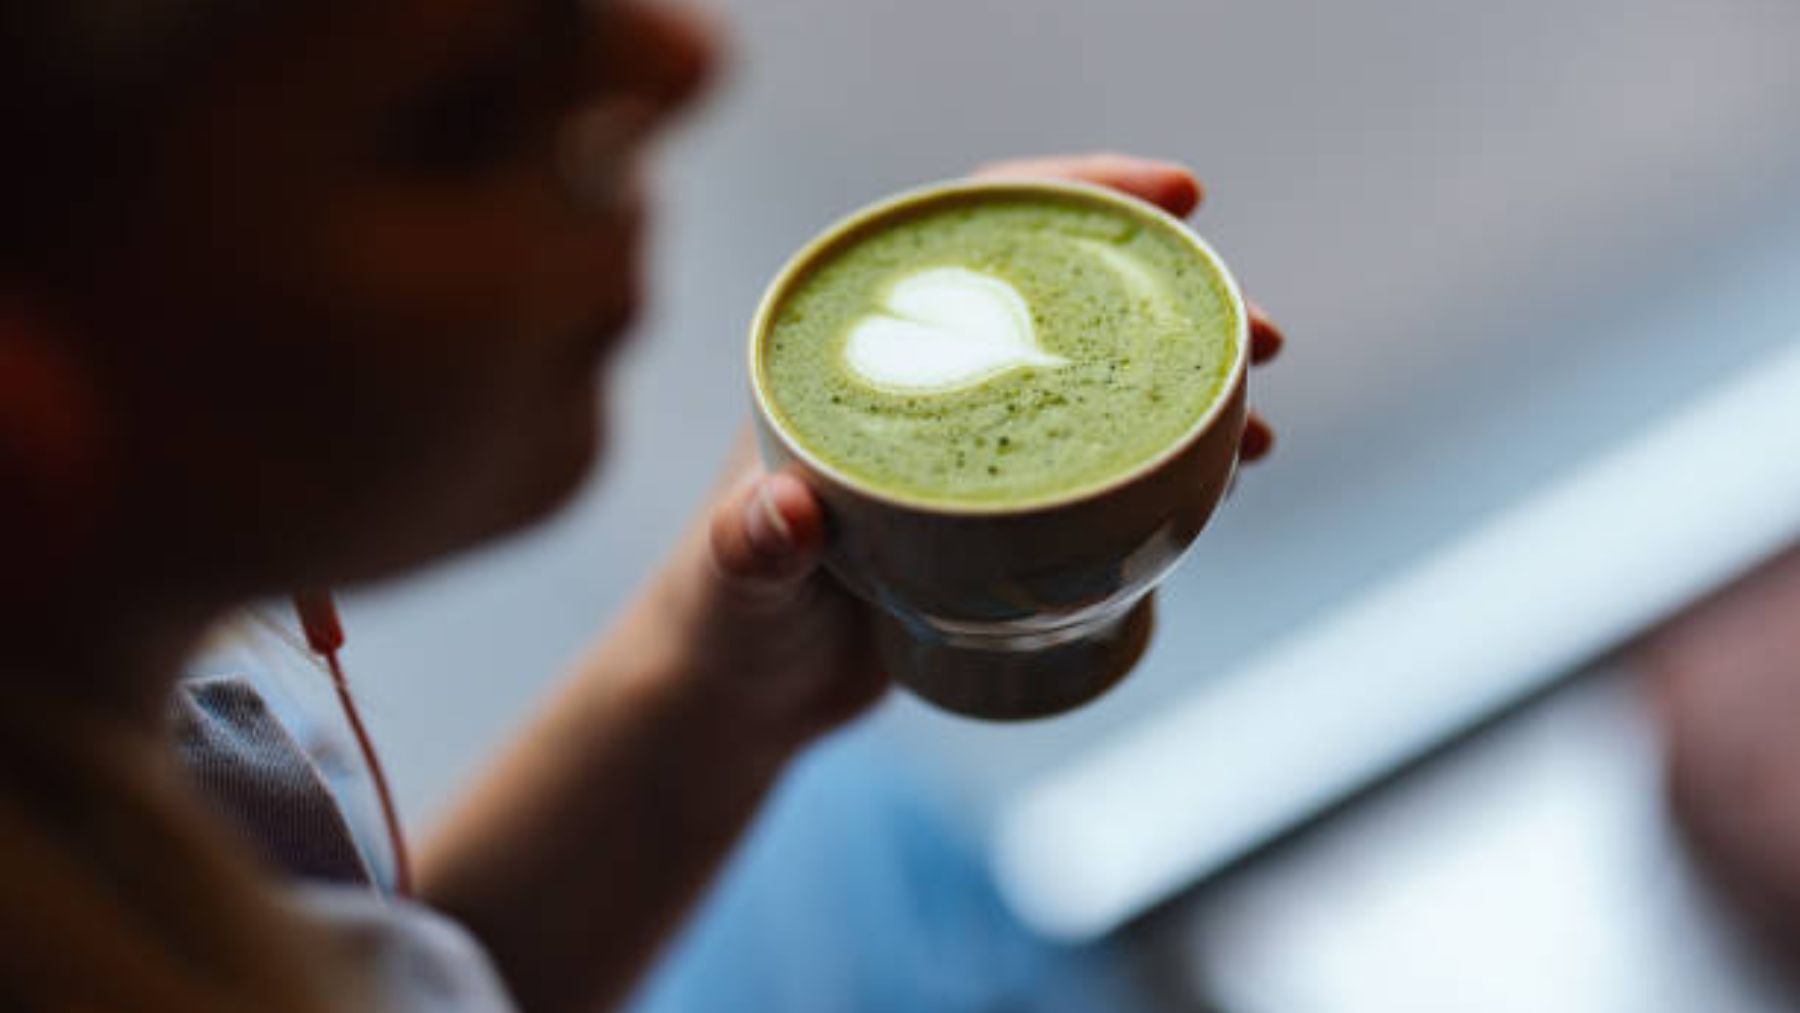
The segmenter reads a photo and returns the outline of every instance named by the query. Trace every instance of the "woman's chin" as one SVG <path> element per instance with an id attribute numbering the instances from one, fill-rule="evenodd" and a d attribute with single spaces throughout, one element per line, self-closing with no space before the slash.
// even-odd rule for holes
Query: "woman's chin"
<path id="1" fill-rule="evenodd" d="M 554 431 L 535 446 L 533 474 L 521 481 L 514 526 L 525 526 L 547 518 L 569 504 L 605 463 L 609 428 L 600 407 L 591 401 L 576 417 L 560 420 Z"/>

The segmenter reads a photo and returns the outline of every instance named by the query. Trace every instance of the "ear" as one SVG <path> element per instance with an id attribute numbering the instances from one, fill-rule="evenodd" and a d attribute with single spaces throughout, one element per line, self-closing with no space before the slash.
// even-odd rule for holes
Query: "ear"
<path id="1" fill-rule="evenodd" d="M 71 565 L 94 538 L 104 490 L 104 405 L 87 349 L 49 316 L 0 287 L 0 553 L 24 570 L 11 585 L 40 585 Z"/>

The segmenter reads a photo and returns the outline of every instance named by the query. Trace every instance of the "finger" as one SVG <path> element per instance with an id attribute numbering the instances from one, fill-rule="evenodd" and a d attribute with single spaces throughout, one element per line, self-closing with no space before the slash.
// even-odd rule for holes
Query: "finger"
<path id="1" fill-rule="evenodd" d="M 1267 457 L 1274 447 L 1275 435 L 1271 426 L 1260 416 L 1252 413 L 1248 420 L 1240 445 L 1240 460 L 1247 463 L 1255 462 Z"/>
<path id="2" fill-rule="evenodd" d="M 1095 153 L 1082 155 L 1012 160 L 991 164 L 978 169 L 974 176 L 986 179 L 1058 179 L 1090 183 L 1115 189 L 1150 202 L 1179 217 L 1190 215 L 1204 199 L 1204 189 L 1192 172 L 1179 164 L 1112 153 Z"/>
<path id="3" fill-rule="evenodd" d="M 752 477 L 740 483 L 713 511 L 710 527 L 712 553 L 717 571 L 728 581 L 752 591 L 774 591 L 801 582 L 816 566 L 824 538 L 824 511 L 810 490 L 797 476 L 784 472 Z"/>
<path id="4" fill-rule="evenodd" d="M 1251 343 L 1251 360 L 1253 364 L 1264 364 L 1279 355 L 1286 342 L 1285 336 L 1278 326 L 1271 321 L 1263 310 L 1254 303 L 1249 303 Z"/>

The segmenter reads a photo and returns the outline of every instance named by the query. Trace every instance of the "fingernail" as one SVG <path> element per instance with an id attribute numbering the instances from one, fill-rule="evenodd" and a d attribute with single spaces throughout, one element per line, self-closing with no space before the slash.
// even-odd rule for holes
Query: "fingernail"
<path id="1" fill-rule="evenodd" d="M 752 545 L 761 555 L 783 555 L 793 548 L 792 532 L 770 495 L 766 484 L 760 484 L 746 506 L 746 531 Z"/>

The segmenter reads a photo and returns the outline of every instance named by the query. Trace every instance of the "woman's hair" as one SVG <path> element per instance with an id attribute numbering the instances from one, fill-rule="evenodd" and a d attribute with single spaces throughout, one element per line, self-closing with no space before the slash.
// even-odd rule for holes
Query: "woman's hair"
<path id="1" fill-rule="evenodd" d="M 327 1010 L 365 1008 L 370 982 L 335 940 L 285 906 L 264 872 L 161 764 L 150 764 L 112 721 L 26 686 L 0 684 L 0 931 L 0 1010 L 163 1010 L 202 1013 L 258 1010 L 264 1013 L 323 1013 Z"/>
<path id="2" fill-rule="evenodd" d="M 206 1013 L 253 1009 L 285 1013 L 361 1008 L 364 984 L 326 935 L 285 908 L 263 869 L 163 769 L 147 769 L 137 754 L 118 749 L 119 729 L 56 698 L 54 708 L 30 696 L 28 685 L 0 679 L 0 1009 L 164 1009 Z M 143 188 L 151 141 L 238 33 L 285 0 L 0 0 L 0 286 L 78 266 L 105 235 L 110 220 L 150 196 Z"/>
<path id="3" fill-rule="evenodd" d="M 198 73 L 257 14 L 282 0 L 11 0 L 0 6 L 0 136 L 5 136 L 7 153 L 0 167 L 0 271 L 40 268 L 58 252 L 78 248 L 137 192 L 147 144 Z"/>

